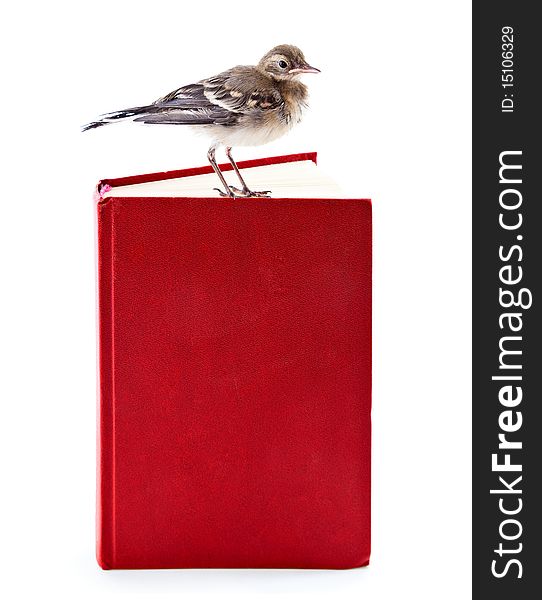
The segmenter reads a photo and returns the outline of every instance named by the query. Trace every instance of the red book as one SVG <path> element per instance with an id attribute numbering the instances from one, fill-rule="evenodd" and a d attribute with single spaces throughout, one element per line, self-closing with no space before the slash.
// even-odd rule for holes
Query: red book
<path id="1" fill-rule="evenodd" d="M 210 167 L 100 182 L 97 204 L 99 304 L 99 397 L 98 562 L 105 569 L 150 568 L 346 568 L 368 565 L 370 550 L 371 269 L 371 209 L 370 200 L 321 197 L 228 198 L 162 195 L 184 179 L 195 189 L 198 177 L 211 173 Z M 290 177 L 293 169 L 313 169 L 317 156 L 308 154 L 239 163 L 249 184 L 259 172 Z"/>

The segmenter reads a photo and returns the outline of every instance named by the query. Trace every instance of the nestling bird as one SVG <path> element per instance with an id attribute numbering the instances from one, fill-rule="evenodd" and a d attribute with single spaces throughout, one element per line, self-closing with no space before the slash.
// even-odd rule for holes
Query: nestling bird
<path id="1" fill-rule="evenodd" d="M 208 159 L 225 189 L 214 188 L 223 196 L 235 197 L 266 196 L 271 192 L 254 192 L 248 188 L 231 154 L 232 146 L 248 146 L 265 144 L 280 137 L 301 120 L 303 111 L 307 106 L 307 87 L 299 81 L 299 76 L 306 73 L 316 73 L 321 72 L 308 64 L 299 48 L 291 45 L 279 45 L 267 52 L 256 66 L 236 66 L 217 75 L 177 89 L 149 105 L 120 110 L 103 115 L 101 119 L 85 125 L 83 131 L 126 119 L 151 124 L 189 125 L 198 127 L 212 138 L 212 144 L 208 151 Z M 227 156 L 241 184 L 240 188 L 229 186 L 218 166 L 215 156 L 217 146 L 225 146 Z"/>

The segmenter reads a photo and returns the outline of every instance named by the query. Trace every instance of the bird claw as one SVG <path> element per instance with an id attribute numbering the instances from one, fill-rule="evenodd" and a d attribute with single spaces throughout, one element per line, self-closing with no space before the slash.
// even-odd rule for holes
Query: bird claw
<path id="1" fill-rule="evenodd" d="M 219 193 L 221 197 L 239 198 L 258 197 L 267 197 L 272 191 L 252 191 L 248 189 L 240 189 L 233 186 L 229 186 L 228 193 L 218 188 L 213 188 Z"/>
<path id="2" fill-rule="evenodd" d="M 247 197 L 269 197 L 271 193 L 271 191 L 270 190 L 264 191 L 253 191 L 247 190 Z"/>
<path id="3" fill-rule="evenodd" d="M 252 191 L 247 188 L 240 189 L 230 185 L 230 189 L 236 196 L 241 197 L 267 197 L 271 192 L 270 190 L 266 191 Z"/>
<path id="4" fill-rule="evenodd" d="M 228 192 L 224 192 L 222 189 L 218 188 L 213 188 L 213 190 L 218 192 L 221 197 L 227 197 L 231 198 L 235 197 L 233 193 L 228 188 Z"/>

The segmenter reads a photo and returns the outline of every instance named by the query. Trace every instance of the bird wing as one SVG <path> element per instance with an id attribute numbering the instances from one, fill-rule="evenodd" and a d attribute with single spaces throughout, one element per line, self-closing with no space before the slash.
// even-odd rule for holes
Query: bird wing
<path id="1" fill-rule="evenodd" d="M 248 113 L 262 115 L 270 111 L 284 106 L 284 99 L 272 80 L 253 67 L 239 66 L 212 77 L 203 80 L 198 83 L 181 87 L 160 98 L 150 105 L 131 108 L 102 115 L 101 119 L 84 126 L 84 130 L 108 124 L 124 119 L 131 119 L 135 121 L 150 124 L 195 125 L 215 124 L 220 125 L 235 125 L 240 117 Z"/>
<path id="2" fill-rule="evenodd" d="M 179 88 L 160 98 L 139 112 L 140 116 L 133 121 L 151 124 L 190 124 L 194 125 L 213 124 L 219 124 L 230 125 L 236 122 L 238 115 L 210 101 L 204 94 L 204 87 L 202 83 L 189 85 Z"/>
<path id="3" fill-rule="evenodd" d="M 260 73 L 255 67 L 239 66 L 201 81 L 204 96 L 213 104 L 233 112 L 244 114 L 249 112 L 274 110 L 284 105 L 284 100 L 280 92 L 274 85 L 271 79 Z"/>

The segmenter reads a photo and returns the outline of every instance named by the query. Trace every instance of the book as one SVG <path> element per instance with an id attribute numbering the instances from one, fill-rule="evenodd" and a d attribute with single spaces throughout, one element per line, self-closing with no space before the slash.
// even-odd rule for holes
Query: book
<path id="1" fill-rule="evenodd" d="M 274 190 L 273 198 L 221 198 L 212 189 L 218 182 L 209 167 L 101 181 L 97 193 L 99 372 L 99 412 L 97 561 L 103 569 L 178 568 L 312 568 L 341 569 L 367 565 L 370 553 L 371 325 L 371 201 L 337 196 L 337 185 L 320 173 L 313 153 L 238 163 L 250 187 Z"/>

